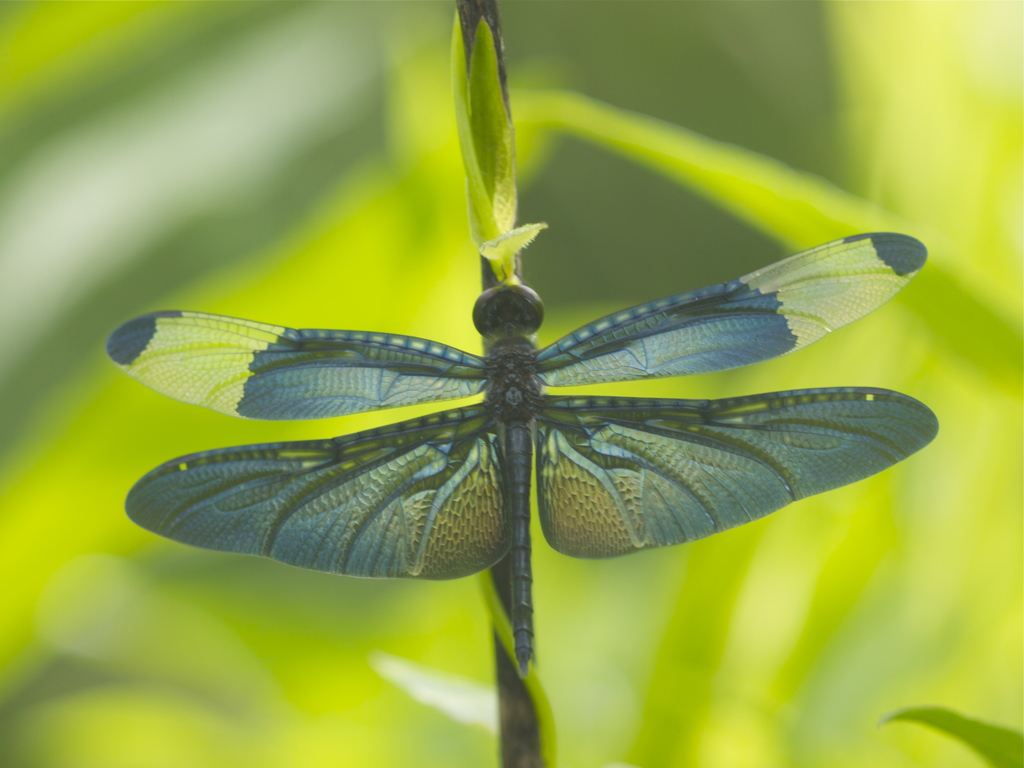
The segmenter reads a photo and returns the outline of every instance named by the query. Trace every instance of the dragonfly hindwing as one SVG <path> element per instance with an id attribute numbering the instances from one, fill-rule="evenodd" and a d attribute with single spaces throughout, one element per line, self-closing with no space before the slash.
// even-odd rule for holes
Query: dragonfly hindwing
<path id="1" fill-rule="evenodd" d="M 937 422 L 931 411 L 914 399 L 888 390 L 854 388 L 791 391 L 712 401 L 603 398 L 551 397 L 537 427 L 538 502 L 542 527 L 551 546 L 565 554 L 593 559 L 694 540 L 762 517 L 796 500 L 850 483 L 884 470 L 926 445 L 937 432 Z"/>
<path id="2" fill-rule="evenodd" d="M 132 488 L 126 503 L 129 516 L 142 527 L 183 543 L 216 550 L 266 556 L 291 565 L 352 576 L 445 579 L 468 575 L 489 567 L 507 552 L 511 541 L 497 447 L 489 418 L 481 406 L 440 412 L 429 416 L 331 440 L 256 445 L 210 451 L 174 459 L 149 472 Z"/>

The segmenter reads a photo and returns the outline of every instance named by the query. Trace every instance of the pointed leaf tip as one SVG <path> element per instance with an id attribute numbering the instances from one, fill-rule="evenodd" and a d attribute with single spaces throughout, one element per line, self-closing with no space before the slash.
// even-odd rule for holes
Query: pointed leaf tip
<path id="1" fill-rule="evenodd" d="M 896 721 L 912 722 L 933 728 L 966 744 L 996 768 L 1022 768 L 1024 764 L 1024 732 L 984 722 L 942 707 L 925 706 L 904 708 L 884 715 L 879 721 L 879 726 Z"/>
<path id="2" fill-rule="evenodd" d="M 500 282 L 507 282 L 515 276 L 515 257 L 518 252 L 530 244 L 542 230 L 547 228 L 547 223 L 537 223 L 524 225 L 508 231 L 496 238 L 486 241 L 480 245 L 480 253 L 491 262 L 492 269 Z"/>

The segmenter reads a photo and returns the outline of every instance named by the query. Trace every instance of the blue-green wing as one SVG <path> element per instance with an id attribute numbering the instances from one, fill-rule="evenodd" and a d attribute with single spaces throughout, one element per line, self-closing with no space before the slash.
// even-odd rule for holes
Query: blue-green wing
<path id="1" fill-rule="evenodd" d="M 712 372 L 759 362 L 792 352 L 873 311 L 891 298 L 920 270 L 926 259 L 926 249 L 918 240 L 899 234 L 879 233 L 851 236 L 793 256 L 728 283 L 677 295 L 625 310 L 588 324 L 542 350 L 537 357 L 540 377 L 548 386 L 567 386 Z"/>
<path id="2" fill-rule="evenodd" d="M 690 541 L 761 518 L 791 502 L 865 478 L 897 463 L 929 443 L 939 429 L 934 413 L 915 399 L 885 389 L 849 388 L 792 391 L 710 401 L 615 398 L 549 397 L 536 431 L 539 515 L 547 541 L 558 551 L 575 557 L 601 558 Z"/>
<path id="3" fill-rule="evenodd" d="M 490 431 L 491 421 L 482 407 L 468 407 L 329 440 L 256 445 L 210 451 L 174 459 L 149 472 L 130 491 L 126 504 L 129 517 L 142 527 L 178 542 L 215 550 L 264 556 L 298 567 L 353 576 L 443 579 L 465 576 L 489 567 L 509 550 L 510 529 L 504 508 L 497 440 Z"/>
<path id="4" fill-rule="evenodd" d="M 482 358 L 430 340 L 384 333 L 330 330 L 298 330 L 251 321 L 197 312 L 165 311 L 136 318 L 116 329 L 107 341 L 108 355 L 128 374 L 161 394 L 233 416 L 269 420 L 326 418 L 364 411 L 467 396 L 482 392 L 485 376 Z"/>

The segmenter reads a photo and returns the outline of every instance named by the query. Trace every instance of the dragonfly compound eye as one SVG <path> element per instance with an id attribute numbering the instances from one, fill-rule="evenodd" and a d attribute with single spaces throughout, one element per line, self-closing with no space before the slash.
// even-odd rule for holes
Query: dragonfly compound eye
<path id="1" fill-rule="evenodd" d="M 538 295 L 531 288 L 521 285 L 503 285 L 488 289 L 479 296 L 473 310 L 473 318 L 474 324 L 480 334 L 489 337 L 521 336 L 535 333 L 543 321 L 543 305 Z"/>

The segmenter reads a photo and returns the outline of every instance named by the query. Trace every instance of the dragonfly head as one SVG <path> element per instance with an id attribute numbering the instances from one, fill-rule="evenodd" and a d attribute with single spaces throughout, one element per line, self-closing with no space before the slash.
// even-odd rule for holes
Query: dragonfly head
<path id="1" fill-rule="evenodd" d="M 490 338 L 498 338 L 531 335 L 537 331 L 543 320 L 543 305 L 538 295 L 525 284 L 501 285 L 485 290 L 477 299 L 473 312 L 474 325 L 481 335 Z"/>

